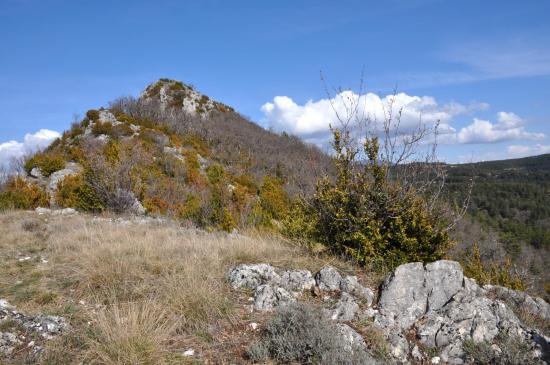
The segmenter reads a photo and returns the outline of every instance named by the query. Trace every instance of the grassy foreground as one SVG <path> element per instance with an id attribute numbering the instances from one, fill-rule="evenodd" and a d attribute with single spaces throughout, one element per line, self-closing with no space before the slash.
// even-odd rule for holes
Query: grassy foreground
<path id="1" fill-rule="evenodd" d="M 249 311 L 249 293 L 231 291 L 223 277 L 231 266 L 244 262 L 267 262 L 284 268 L 305 268 L 315 271 L 329 263 L 345 272 L 355 271 L 352 265 L 293 246 L 274 236 L 249 231 L 246 236 L 211 233 L 180 227 L 174 223 L 123 224 L 84 215 L 70 216 L 52 216 L 20 211 L 0 213 L 0 298 L 6 299 L 22 312 L 61 315 L 69 320 L 72 329 L 60 337 L 45 343 L 46 353 L 41 359 L 42 364 L 197 364 L 245 363 L 246 348 L 258 333 L 249 327 L 250 322 L 264 323 L 268 315 Z M 196 356 L 184 357 L 182 352 L 193 348 Z M 11 363 L 25 363 L 22 355 Z"/>

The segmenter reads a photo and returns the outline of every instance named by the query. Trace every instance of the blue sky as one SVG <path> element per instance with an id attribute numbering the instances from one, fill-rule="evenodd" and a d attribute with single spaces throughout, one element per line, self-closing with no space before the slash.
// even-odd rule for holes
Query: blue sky
<path id="1" fill-rule="evenodd" d="M 192 84 L 205 94 L 231 105 L 254 121 L 277 130 L 287 130 L 317 144 L 326 134 L 321 124 L 331 118 L 323 107 L 326 95 L 318 73 L 322 70 L 331 86 L 356 87 L 363 66 L 367 91 L 379 95 L 381 100 L 397 86 L 406 109 L 434 117 L 442 116 L 452 135 L 441 148 L 442 158 L 452 162 L 516 157 L 550 152 L 550 1 L 409 0 L 405 1 L 284 1 L 158 0 L 154 1 L 0 0 L 0 159 L 30 146 L 43 144 L 53 135 L 45 130 L 61 132 L 69 126 L 75 114 L 83 115 L 87 109 L 100 107 L 119 96 L 136 95 L 149 83 L 161 77 L 168 77 Z"/>

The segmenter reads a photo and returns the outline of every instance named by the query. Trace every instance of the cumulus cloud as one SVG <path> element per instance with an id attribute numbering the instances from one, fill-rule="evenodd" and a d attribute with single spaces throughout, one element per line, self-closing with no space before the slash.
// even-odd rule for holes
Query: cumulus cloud
<path id="1" fill-rule="evenodd" d="M 534 133 L 526 131 L 523 120 L 515 114 L 510 112 L 499 112 L 497 115 L 497 122 L 495 123 L 485 120 L 474 118 L 473 123 L 463 128 L 457 133 L 456 138 L 457 142 L 466 144 L 479 143 L 491 143 L 514 140 L 540 140 L 546 136 L 542 133 Z"/>
<path id="2" fill-rule="evenodd" d="M 14 159 L 18 158 L 45 148 L 55 139 L 61 136 L 58 132 L 46 129 L 42 129 L 37 132 L 32 134 L 26 134 L 22 142 L 13 140 L 2 143 L 0 143 L 0 167 L 9 167 L 10 162 Z"/>
<path id="3" fill-rule="evenodd" d="M 522 157 L 537 155 L 550 153 L 550 145 L 535 144 L 537 145 L 512 145 L 508 146 L 507 150 L 509 157 L 517 158 Z"/>
<path id="4" fill-rule="evenodd" d="M 277 96 L 270 102 L 264 104 L 261 109 L 265 116 L 263 121 L 272 129 L 279 132 L 285 132 L 299 136 L 307 141 L 321 145 L 330 139 L 329 125 L 338 126 L 337 114 L 346 117 L 350 104 L 357 105 L 357 114 L 368 118 L 374 121 L 383 121 L 390 111 L 402 111 L 400 129 L 405 133 L 417 126 L 420 120 L 427 124 L 438 122 L 441 135 L 440 141 L 449 144 L 479 144 L 518 140 L 541 140 L 546 136 L 542 133 L 527 132 L 522 118 L 511 112 L 502 111 L 497 114 L 495 122 L 474 118 L 472 123 L 458 130 L 453 126 L 455 117 L 459 115 L 470 114 L 476 111 L 488 109 L 488 104 L 482 103 L 475 103 L 468 105 L 453 102 L 445 104 L 438 103 L 436 99 L 430 96 L 414 96 L 403 93 L 381 97 L 373 93 L 359 95 L 351 91 L 344 91 L 330 99 L 310 100 L 303 104 L 299 104 L 287 96 Z"/>
<path id="5" fill-rule="evenodd" d="M 396 112 L 402 110 L 400 129 L 405 132 L 418 126 L 421 119 L 423 123 L 440 123 L 440 132 L 445 133 L 456 133 L 450 124 L 454 116 L 471 112 L 472 110 L 487 109 L 487 104 L 479 103 L 468 105 L 463 105 L 455 102 L 441 105 L 432 96 L 414 96 L 403 93 L 381 97 L 373 93 L 359 95 L 351 91 L 343 91 L 331 99 L 310 100 L 301 106 L 288 96 L 276 96 L 272 102 L 265 103 L 261 108 L 265 117 L 263 121 L 273 130 L 297 135 L 312 143 L 329 137 L 329 125 L 338 126 L 337 114 L 345 118 L 350 105 L 357 105 L 357 115 L 366 117 L 372 121 L 382 122 L 390 111 Z"/>

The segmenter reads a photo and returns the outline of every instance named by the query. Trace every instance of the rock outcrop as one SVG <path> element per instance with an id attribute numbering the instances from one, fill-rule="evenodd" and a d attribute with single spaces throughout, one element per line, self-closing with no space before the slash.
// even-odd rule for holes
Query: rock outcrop
<path id="1" fill-rule="evenodd" d="M 388 344 L 389 354 L 397 363 L 435 363 L 464 364 L 473 360 L 466 346 L 486 346 L 497 363 L 507 350 L 502 344 L 505 340 L 520 344 L 524 352 L 515 357 L 531 363 L 548 363 L 550 354 L 549 339 L 540 331 L 530 327 L 519 319 L 512 309 L 521 308 L 545 321 L 549 319 L 550 307 L 544 300 L 502 287 L 492 286 L 481 287 L 472 279 L 464 277 L 462 268 L 458 262 L 442 260 L 425 265 L 421 263 L 411 263 L 400 266 L 385 279 L 379 290 L 378 301 L 374 303 L 375 294 L 372 290 L 361 285 L 355 276 L 343 276 L 333 267 L 327 266 L 314 275 L 306 270 L 279 270 L 267 264 L 239 265 L 229 272 L 227 277 L 231 287 L 254 289 L 254 309 L 262 311 L 269 310 L 298 300 L 305 289 L 318 294 L 326 292 L 323 303 L 327 317 L 341 324 L 368 320 L 382 332 Z M 348 326 L 344 330 L 355 343 L 365 343 L 359 334 Z"/>
<path id="2" fill-rule="evenodd" d="M 518 341 L 523 341 L 530 349 L 533 360 L 548 356 L 548 339 L 541 334 L 523 324 L 505 303 L 489 296 L 486 290 L 478 286 L 474 280 L 463 277 L 462 269 L 458 263 L 450 261 L 438 261 L 425 266 L 420 263 L 413 263 L 400 266 L 391 274 L 386 279 L 380 290 L 380 299 L 378 303 L 378 312 L 375 316 L 375 324 L 384 330 L 392 346 L 392 352 L 400 362 L 407 362 L 409 357 L 408 351 L 411 346 L 400 334 L 411 330 L 419 343 L 438 352 L 442 362 L 453 364 L 464 364 L 468 356 L 464 350 L 464 344 L 467 340 L 474 344 L 486 343 L 490 344 L 498 338 L 512 337 Z M 532 302 L 545 302 L 539 299 Z"/>

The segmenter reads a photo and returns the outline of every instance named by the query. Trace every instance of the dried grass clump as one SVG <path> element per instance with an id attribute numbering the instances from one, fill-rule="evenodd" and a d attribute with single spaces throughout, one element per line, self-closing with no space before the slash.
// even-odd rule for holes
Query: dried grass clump
<path id="1" fill-rule="evenodd" d="M 118 365 L 151 364 L 167 364 L 166 345 L 174 333 L 178 323 L 176 318 L 157 303 L 150 301 L 146 301 L 142 303 L 126 303 L 113 305 L 106 310 L 99 313 L 92 333 L 89 340 L 89 347 L 86 354 L 86 360 L 93 364 Z"/>

